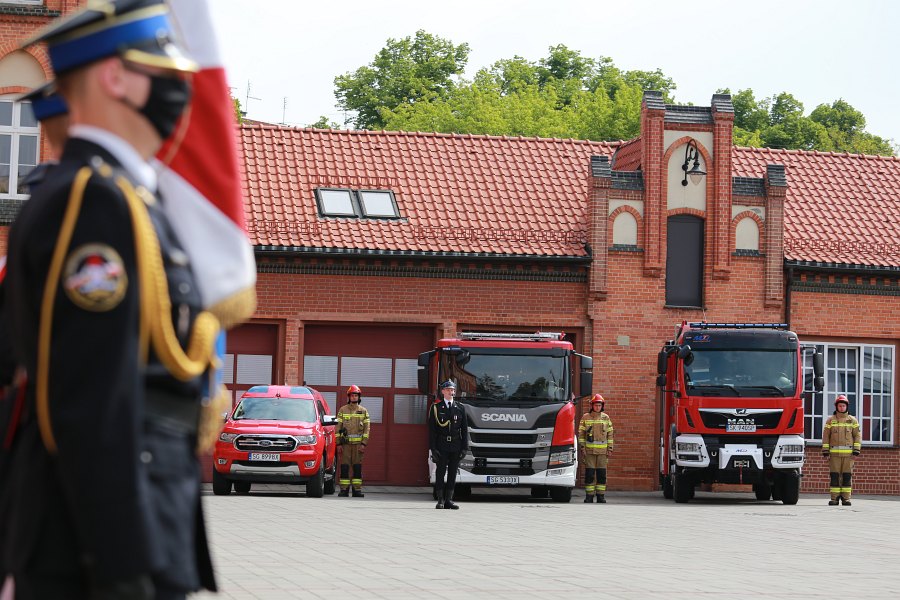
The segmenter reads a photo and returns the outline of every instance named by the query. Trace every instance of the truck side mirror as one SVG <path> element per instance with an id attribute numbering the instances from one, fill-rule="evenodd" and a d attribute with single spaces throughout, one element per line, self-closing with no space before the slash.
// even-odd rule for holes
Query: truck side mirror
<path id="1" fill-rule="evenodd" d="M 471 355 L 467 350 L 461 350 L 460 353 L 455 356 L 455 360 L 458 366 L 463 366 L 470 361 Z"/>
<path id="2" fill-rule="evenodd" d="M 592 396 L 592 373 L 582 371 L 580 374 L 580 396 Z"/>
<path id="3" fill-rule="evenodd" d="M 658 352 L 657 363 L 657 371 L 659 375 L 665 375 L 667 372 L 668 354 L 665 350 Z M 660 383 L 656 385 L 661 385 Z"/>
<path id="4" fill-rule="evenodd" d="M 338 425 L 338 421 L 336 416 L 332 415 L 322 415 L 321 420 L 321 424 L 326 427 Z"/>
<path id="5" fill-rule="evenodd" d="M 580 368 L 583 370 L 591 370 L 593 367 L 593 357 L 580 354 L 577 354 L 580 360 Z"/>
<path id="6" fill-rule="evenodd" d="M 666 383 L 666 376 L 665 374 L 661 374 L 656 377 L 656 386 L 659 387 L 664 387 Z"/>
<path id="7" fill-rule="evenodd" d="M 825 381 L 823 376 L 816 376 L 814 379 L 814 386 L 816 391 L 820 391 L 824 389 L 825 385 Z"/>
<path id="8" fill-rule="evenodd" d="M 824 354 L 820 352 L 813 353 L 813 367 L 814 373 L 816 377 L 820 377 L 824 376 Z"/>
<path id="9" fill-rule="evenodd" d="M 435 352 L 434 350 L 421 353 L 418 357 L 418 366 L 427 368 L 430 364 L 431 359 Z"/>
<path id="10" fill-rule="evenodd" d="M 426 368 L 419 368 L 417 371 L 417 382 L 420 393 L 425 394 L 429 394 L 428 369 Z"/>
<path id="11" fill-rule="evenodd" d="M 684 364 L 689 366 L 694 361 L 694 355 L 690 346 L 688 345 L 683 345 L 678 348 L 678 356 L 684 363 Z"/>

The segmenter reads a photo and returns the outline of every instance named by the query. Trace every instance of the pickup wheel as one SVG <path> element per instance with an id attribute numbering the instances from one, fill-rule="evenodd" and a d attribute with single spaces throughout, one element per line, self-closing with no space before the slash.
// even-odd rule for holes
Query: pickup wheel
<path id="1" fill-rule="evenodd" d="M 324 468 L 320 463 L 320 467 L 316 474 L 306 483 L 306 492 L 308 497 L 319 498 L 323 497 L 324 493 Z"/>
<path id="2" fill-rule="evenodd" d="M 214 468 L 213 470 L 212 485 L 214 495 L 227 495 L 231 492 L 232 482 L 222 475 Z"/>
<path id="3" fill-rule="evenodd" d="M 335 493 L 337 474 L 337 469 L 336 465 L 333 465 L 331 470 L 327 473 L 325 479 L 323 489 L 324 494 L 328 495 L 332 495 Z"/>
<path id="4" fill-rule="evenodd" d="M 796 505 L 799 499 L 800 479 L 799 474 L 795 471 L 789 471 L 783 475 L 783 481 L 781 489 L 781 499 L 784 505 Z"/>
<path id="5" fill-rule="evenodd" d="M 549 491 L 551 499 L 555 502 L 567 503 L 571 500 L 573 488 L 554 486 L 550 486 Z"/>
<path id="6" fill-rule="evenodd" d="M 694 485 L 685 474 L 673 474 L 673 497 L 676 503 L 686 503 L 693 497 L 694 489 Z"/>
<path id="7" fill-rule="evenodd" d="M 234 481 L 233 485 L 235 492 L 239 494 L 248 494 L 251 488 L 251 482 L 247 481 Z"/>
<path id="8" fill-rule="evenodd" d="M 663 477 L 662 488 L 663 495 L 665 499 L 673 499 L 674 495 L 674 492 L 672 480 L 672 475 L 668 474 Z"/>

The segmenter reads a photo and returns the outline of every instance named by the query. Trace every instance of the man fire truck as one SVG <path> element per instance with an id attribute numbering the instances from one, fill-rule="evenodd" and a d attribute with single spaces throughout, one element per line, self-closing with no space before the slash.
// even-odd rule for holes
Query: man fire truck
<path id="1" fill-rule="evenodd" d="M 418 384 L 421 392 L 434 398 L 439 382 L 450 380 L 455 382 L 457 389 L 456 401 L 467 411 L 469 438 L 468 453 L 461 459 L 455 496 L 464 497 L 474 486 L 485 487 L 519 486 L 531 488 L 532 496 L 540 497 L 550 496 L 554 501 L 569 502 L 577 474 L 575 423 L 576 413 L 576 379 L 579 396 L 591 395 L 592 358 L 574 352 L 572 344 L 559 333 L 540 332 L 532 334 L 508 333 L 463 333 L 457 338 L 439 340 L 436 348 L 419 356 Z M 575 373 L 575 356 L 579 359 L 579 374 Z"/>
<path id="2" fill-rule="evenodd" d="M 684 323 L 677 329 L 675 339 L 667 342 L 659 354 L 657 385 L 660 389 L 660 480 L 665 497 L 680 503 L 688 502 L 693 496 L 695 487 L 702 483 L 751 484 L 758 500 L 779 499 L 785 504 L 796 504 L 799 494 L 800 476 L 804 461 L 803 372 L 803 353 L 797 336 L 783 324 L 704 323 Z M 812 358 L 814 376 L 810 382 L 818 391 L 823 385 L 823 356 L 815 353 Z"/>

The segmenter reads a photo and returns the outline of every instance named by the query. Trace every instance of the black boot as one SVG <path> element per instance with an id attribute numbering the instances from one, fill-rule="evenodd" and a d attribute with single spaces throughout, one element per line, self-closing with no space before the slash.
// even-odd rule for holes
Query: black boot
<path id="1" fill-rule="evenodd" d="M 437 509 L 441 509 L 445 508 L 445 505 L 443 497 L 443 492 L 441 491 L 437 491 L 436 494 L 437 499 L 437 503 L 435 507 Z"/>
<path id="2" fill-rule="evenodd" d="M 831 499 L 833 500 L 829 500 L 828 505 L 831 506 L 836 506 L 840 503 L 838 499 Z"/>
<path id="3" fill-rule="evenodd" d="M 349 495 L 349 490 L 347 489 L 343 489 L 339 492 L 338 496 L 341 497 L 348 497 Z"/>
<path id="4" fill-rule="evenodd" d="M 604 494 L 598 494 L 597 497 L 597 503 L 606 503 L 605 497 Z"/>
<path id="5" fill-rule="evenodd" d="M 365 494 L 360 490 L 354 489 L 352 492 L 352 497 L 357 498 L 361 498 L 365 496 Z"/>
<path id="6" fill-rule="evenodd" d="M 841 497 L 841 501 L 844 506 L 850 506 L 852 505 L 850 500 L 845 498 Z"/>
<path id="7" fill-rule="evenodd" d="M 584 503 L 593 503 L 594 500 L 594 496 L 591 494 L 586 494 L 584 501 Z"/>
<path id="8" fill-rule="evenodd" d="M 454 493 L 455 486 L 452 486 L 448 491 L 445 487 L 444 494 L 444 509 L 459 509 L 459 506 L 452 501 Z"/>

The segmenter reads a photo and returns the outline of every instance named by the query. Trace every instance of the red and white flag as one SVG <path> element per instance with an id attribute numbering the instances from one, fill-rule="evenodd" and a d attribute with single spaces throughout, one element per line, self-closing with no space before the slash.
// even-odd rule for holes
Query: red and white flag
<path id="1" fill-rule="evenodd" d="M 235 135 L 235 113 L 211 18 L 207 0 L 168 0 L 174 27 L 188 53 L 201 67 L 192 79 L 193 93 L 192 101 L 176 132 L 156 156 L 161 164 L 159 186 L 170 221 L 191 259 L 205 308 L 215 314 L 226 328 L 249 318 L 255 309 L 256 265 L 252 247 L 246 234 L 241 180 Z"/>

